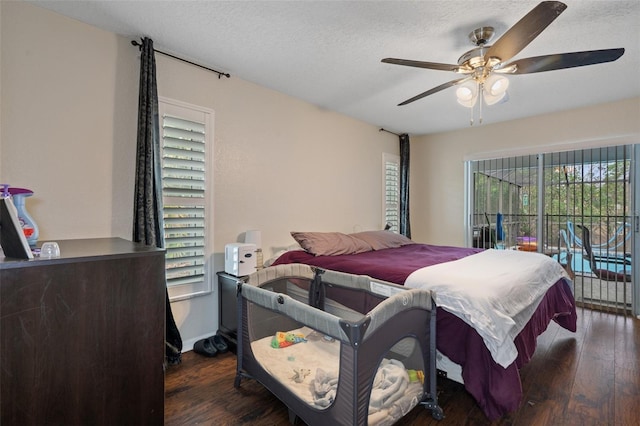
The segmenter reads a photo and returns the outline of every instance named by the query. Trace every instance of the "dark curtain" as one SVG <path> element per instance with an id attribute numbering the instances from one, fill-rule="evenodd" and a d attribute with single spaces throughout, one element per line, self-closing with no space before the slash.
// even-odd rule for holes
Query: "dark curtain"
<path id="1" fill-rule="evenodd" d="M 159 118 L 155 59 L 152 39 L 144 38 L 140 47 L 141 55 L 138 123 L 135 189 L 133 235 L 133 241 L 155 246 L 160 248 L 164 248 L 161 181 Z M 166 296 L 166 319 L 165 350 L 167 363 L 171 365 L 181 362 L 182 339 L 173 317 L 167 291 Z"/>
<path id="2" fill-rule="evenodd" d="M 400 234 L 404 235 L 409 238 L 411 237 L 409 206 L 409 175 L 410 153 L 410 139 L 408 134 L 403 134 L 399 136 L 400 152 Z"/>

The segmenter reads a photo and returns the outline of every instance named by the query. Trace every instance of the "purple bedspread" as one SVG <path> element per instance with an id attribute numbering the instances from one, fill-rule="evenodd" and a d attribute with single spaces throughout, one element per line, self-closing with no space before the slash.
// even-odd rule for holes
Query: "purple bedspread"
<path id="1" fill-rule="evenodd" d="M 537 336 L 544 332 L 552 319 L 569 331 L 576 331 L 576 314 L 574 297 L 568 284 L 561 278 L 546 294 L 529 322 L 515 340 L 519 357 L 506 369 L 494 361 L 479 334 L 460 318 L 440 308 L 437 313 L 437 349 L 462 367 L 462 375 L 467 391 L 474 397 L 485 414 L 491 421 L 519 408 L 522 397 L 522 387 L 518 370 L 531 359 L 535 350 Z M 353 274 L 367 275 L 377 279 L 402 284 L 411 273 L 423 267 L 454 260 L 477 253 L 484 249 L 441 246 L 422 244 L 412 244 L 393 249 L 380 250 L 351 255 L 331 256 L 315 256 L 303 251 L 290 251 L 280 256 L 274 264 L 301 263 Z"/>
<path id="2" fill-rule="evenodd" d="M 485 249 L 473 248 L 466 248 L 420 244 L 411 244 L 397 248 L 372 251 L 351 255 L 329 256 L 315 256 L 305 251 L 290 251 L 285 253 L 274 262 L 274 264 L 300 263 L 317 266 L 327 269 L 354 274 L 365 275 L 378 279 L 403 285 L 409 275 L 420 268 L 458 259 L 480 252 Z"/>

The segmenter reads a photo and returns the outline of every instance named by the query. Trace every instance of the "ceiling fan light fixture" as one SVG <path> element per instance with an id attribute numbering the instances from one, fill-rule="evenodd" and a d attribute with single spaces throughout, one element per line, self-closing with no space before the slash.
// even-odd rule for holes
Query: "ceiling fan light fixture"
<path id="1" fill-rule="evenodd" d="M 498 96 L 502 97 L 506 92 L 508 88 L 509 84 L 509 80 L 504 76 L 492 74 L 485 80 L 484 85 L 485 95 L 494 96 Z"/>
<path id="2" fill-rule="evenodd" d="M 456 94 L 459 100 L 463 101 L 467 101 L 471 100 L 474 96 L 474 95 L 470 88 L 466 87 L 461 87 L 457 89 Z"/>
<path id="3" fill-rule="evenodd" d="M 456 90 L 457 102 L 464 106 L 470 108 L 474 106 L 477 100 L 478 94 L 478 84 L 474 81 L 467 81 L 459 86 Z"/>
<path id="4" fill-rule="evenodd" d="M 509 80 L 505 77 L 500 75 L 492 74 L 486 78 L 482 86 L 484 102 L 490 106 L 495 104 L 499 102 L 505 98 L 509 84 Z"/>

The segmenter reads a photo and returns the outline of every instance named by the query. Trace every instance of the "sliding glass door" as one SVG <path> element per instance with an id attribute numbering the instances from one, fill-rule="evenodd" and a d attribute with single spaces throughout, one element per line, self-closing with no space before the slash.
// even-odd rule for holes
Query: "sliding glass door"
<path id="1" fill-rule="evenodd" d="M 638 247 L 638 208 L 633 206 L 637 199 L 638 176 L 634 173 L 638 160 L 638 145 L 618 146 L 471 161 L 467 163 L 467 199 L 468 234 L 470 246 L 540 252 L 553 258 L 567 268 L 573 277 L 576 300 L 584 306 L 627 314 L 638 313 L 637 301 L 640 293 L 637 284 L 639 275 L 634 247 Z"/>

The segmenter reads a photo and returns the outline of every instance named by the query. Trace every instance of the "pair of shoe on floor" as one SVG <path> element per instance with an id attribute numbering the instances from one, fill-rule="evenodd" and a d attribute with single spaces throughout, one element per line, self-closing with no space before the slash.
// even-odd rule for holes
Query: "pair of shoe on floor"
<path id="1" fill-rule="evenodd" d="M 228 351 L 228 346 L 223 337 L 219 335 L 214 335 L 214 336 L 204 339 L 198 341 L 194 344 L 193 351 L 201 355 L 209 357 L 213 357 L 220 353 L 224 353 Z"/>

